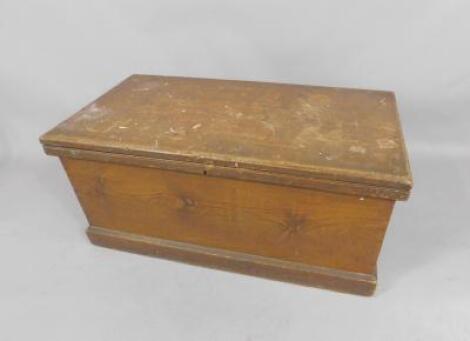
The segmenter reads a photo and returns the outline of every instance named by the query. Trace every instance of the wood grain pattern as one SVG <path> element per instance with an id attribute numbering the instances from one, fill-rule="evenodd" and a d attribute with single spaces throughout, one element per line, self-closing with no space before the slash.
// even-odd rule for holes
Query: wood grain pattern
<path id="1" fill-rule="evenodd" d="M 316 266 L 327 267 L 353 272 L 368 274 L 374 274 L 378 255 L 394 202 L 390 200 L 372 199 L 283 186 L 278 186 L 138 167 L 91 161 L 61 158 L 64 166 L 91 225 L 134 234 L 188 243 Z"/>

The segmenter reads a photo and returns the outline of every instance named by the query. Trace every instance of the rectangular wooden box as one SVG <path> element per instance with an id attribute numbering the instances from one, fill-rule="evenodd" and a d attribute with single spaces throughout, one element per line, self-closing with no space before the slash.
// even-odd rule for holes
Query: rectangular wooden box
<path id="1" fill-rule="evenodd" d="M 376 263 L 395 200 L 407 200 L 412 184 L 411 175 L 393 93 L 388 92 L 266 83 L 133 75 L 40 138 L 47 154 L 59 156 L 90 224 L 88 234 L 91 241 L 99 245 L 271 278 L 364 295 L 372 294 L 376 285 Z"/>

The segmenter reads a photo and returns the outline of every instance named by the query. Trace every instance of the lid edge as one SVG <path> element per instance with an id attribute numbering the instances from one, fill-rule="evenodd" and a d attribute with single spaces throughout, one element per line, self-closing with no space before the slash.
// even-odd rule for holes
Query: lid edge
<path id="1" fill-rule="evenodd" d="M 257 167 L 245 167 L 251 165 L 242 163 L 233 166 L 217 162 L 221 160 L 207 160 L 203 158 L 184 159 L 156 158 L 154 154 L 150 155 L 143 155 L 130 149 L 125 153 L 121 153 L 114 150 L 101 150 L 53 144 L 42 136 L 40 140 L 46 153 L 50 155 L 61 156 L 99 161 L 121 163 L 193 173 L 206 174 L 243 180 L 248 180 L 286 185 L 304 188 L 315 188 L 332 192 L 375 197 L 393 200 L 408 200 L 412 184 L 406 178 L 400 177 L 402 181 L 392 183 L 385 181 L 375 183 L 348 179 L 344 177 L 336 177 L 328 176 L 328 173 L 300 172 L 279 172 L 280 169 L 264 169 Z"/>

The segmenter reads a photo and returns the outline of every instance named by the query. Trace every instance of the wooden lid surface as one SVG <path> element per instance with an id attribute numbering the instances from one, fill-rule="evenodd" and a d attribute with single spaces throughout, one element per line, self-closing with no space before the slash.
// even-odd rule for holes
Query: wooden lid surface
<path id="1" fill-rule="evenodd" d="M 394 189 L 401 193 L 396 199 L 407 198 L 412 182 L 408 160 L 398 116 L 395 98 L 391 92 L 253 82 L 172 77 L 133 75 L 41 137 L 43 145 L 117 154 L 143 156 L 154 159 L 181 161 L 260 171 L 267 173 L 317 178 L 347 183 L 371 185 Z"/>

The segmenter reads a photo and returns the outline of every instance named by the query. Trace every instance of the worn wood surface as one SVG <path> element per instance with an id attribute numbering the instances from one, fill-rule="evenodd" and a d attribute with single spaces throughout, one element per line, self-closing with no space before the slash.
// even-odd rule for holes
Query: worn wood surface
<path id="1" fill-rule="evenodd" d="M 258 171 L 268 174 L 302 177 L 350 183 L 359 188 L 364 188 L 364 195 L 370 195 L 370 185 L 390 191 L 378 191 L 375 196 L 398 200 L 406 199 L 412 182 L 394 95 L 390 92 L 251 82 L 134 75 L 40 138 L 46 148 L 64 147 L 124 155 L 142 156 L 158 159 L 197 163 L 209 167 L 213 166 Z M 241 171 L 223 175 L 236 178 L 243 176 Z M 265 181 L 262 176 L 255 181 Z"/>
<path id="2" fill-rule="evenodd" d="M 109 163 L 63 158 L 63 164 L 91 225 L 138 235 L 189 243 L 202 246 L 267 257 L 309 265 L 327 267 L 345 271 L 374 275 L 378 255 L 394 202 L 389 200 L 374 199 L 295 188 L 189 174 Z"/>

